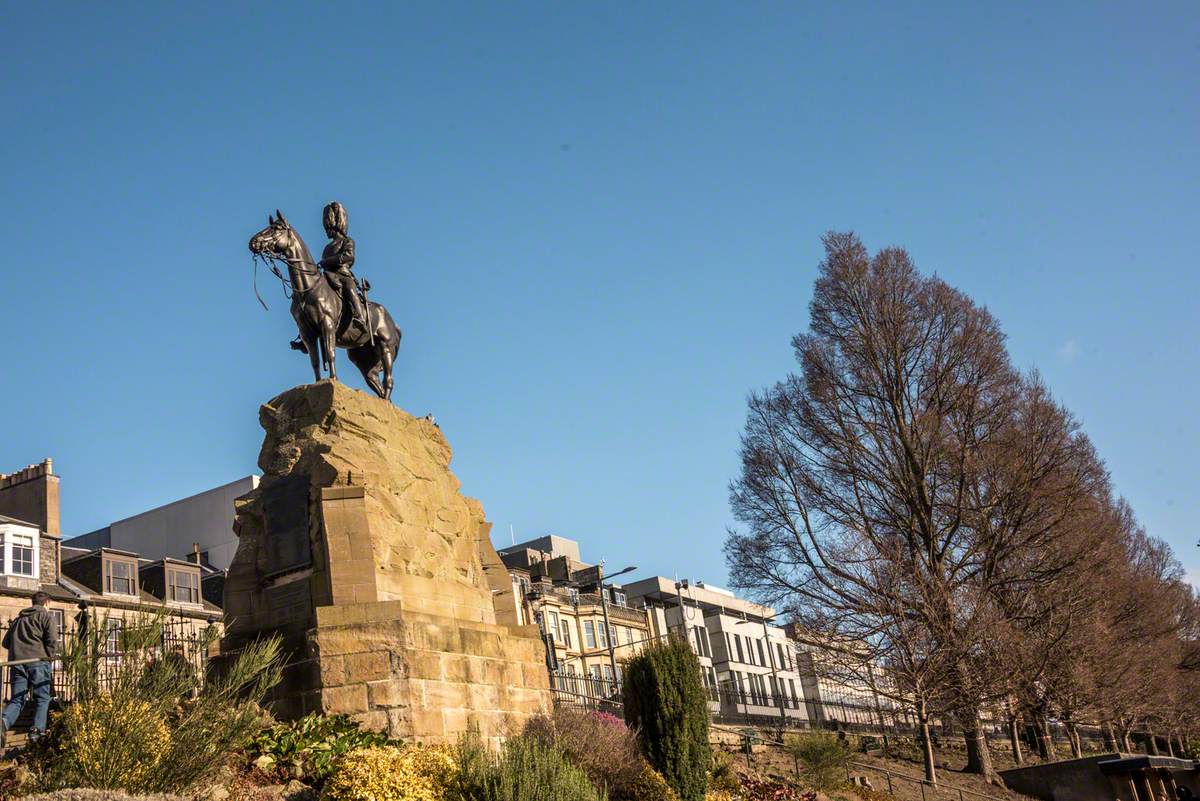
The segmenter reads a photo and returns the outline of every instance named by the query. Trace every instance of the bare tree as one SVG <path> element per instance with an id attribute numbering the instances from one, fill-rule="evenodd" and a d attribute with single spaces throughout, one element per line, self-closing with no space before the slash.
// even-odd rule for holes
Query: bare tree
<path id="1" fill-rule="evenodd" d="M 981 446 L 1009 422 L 1019 382 L 1008 362 L 1002 334 L 992 316 L 940 280 L 919 275 L 902 249 L 886 249 L 871 257 L 853 234 L 830 234 L 811 306 L 811 331 L 792 340 L 802 372 L 751 398 L 742 448 L 742 474 L 730 489 L 734 513 L 748 530 L 730 535 L 726 548 L 734 583 L 793 611 L 801 628 L 829 642 L 857 642 L 874 658 L 888 661 L 927 723 L 929 706 L 946 698 L 947 681 L 972 681 L 968 656 L 996 618 L 995 606 L 973 586 L 979 557 L 970 527 L 971 485 L 963 476 Z M 926 775 L 935 780 L 932 754 L 926 744 Z M 974 694 L 973 687 L 954 693 L 960 699 Z"/>

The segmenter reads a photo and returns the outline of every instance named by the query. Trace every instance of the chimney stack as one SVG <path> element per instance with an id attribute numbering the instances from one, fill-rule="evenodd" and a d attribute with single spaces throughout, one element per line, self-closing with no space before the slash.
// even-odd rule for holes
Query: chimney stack
<path id="1" fill-rule="evenodd" d="M 11 474 L 0 473 L 0 514 L 38 526 L 40 530 L 54 536 L 61 536 L 60 518 L 59 477 L 53 474 L 51 458 L 46 458 L 40 464 L 28 466 Z"/>

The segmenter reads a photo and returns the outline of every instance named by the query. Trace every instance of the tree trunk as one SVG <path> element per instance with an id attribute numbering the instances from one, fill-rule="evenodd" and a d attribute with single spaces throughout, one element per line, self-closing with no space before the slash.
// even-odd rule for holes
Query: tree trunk
<path id="1" fill-rule="evenodd" d="M 1126 728 L 1122 727 L 1120 739 L 1121 744 L 1125 752 L 1130 753 L 1134 753 L 1134 748 L 1132 743 L 1130 731 Z"/>
<path id="2" fill-rule="evenodd" d="M 1105 747 L 1111 751 L 1116 752 L 1121 750 L 1117 740 L 1111 721 L 1105 721 L 1103 728 Z"/>
<path id="3" fill-rule="evenodd" d="M 1175 747 L 1174 739 L 1175 740 L 1173 735 L 1168 734 L 1168 735 L 1165 739 L 1169 757 L 1178 757 Z"/>
<path id="4" fill-rule="evenodd" d="M 1018 723 L 1015 715 L 1010 715 L 1009 722 L 1009 731 L 1012 753 L 1015 764 L 1019 766 L 1023 764 L 1023 757 L 1020 742 Z"/>
<path id="5" fill-rule="evenodd" d="M 936 785 L 937 779 L 929 721 L 924 702 L 919 702 L 917 712 L 923 756 L 925 776 L 925 780 L 931 784 Z"/>
<path id="6" fill-rule="evenodd" d="M 1161 755 L 1158 747 L 1156 735 L 1152 732 L 1148 732 L 1146 736 L 1148 752 L 1151 755 Z"/>
<path id="7" fill-rule="evenodd" d="M 1077 724 L 1073 721 L 1067 721 L 1066 725 L 1068 733 L 1068 737 L 1071 749 L 1072 757 L 1078 759 L 1082 757 L 1082 752 L 1080 738 Z"/>
<path id="8" fill-rule="evenodd" d="M 1039 756 L 1046 761 L 1051 761 L 1057 759 L 1057 757 L 1048 718 L 1044 711 L 1037 711 L 1035 719 Z"/>
<path id="9" fill-rule="evenodd" d="M 999 776 L 994 769 L 988 744 L 982 728 L 978 711 L 971 711 L 962 715 L 962 723 L 967 755 L 967 763 L 963 772 L 979 774 L 989 783 L 996 784 L 1000 782 Z"/>

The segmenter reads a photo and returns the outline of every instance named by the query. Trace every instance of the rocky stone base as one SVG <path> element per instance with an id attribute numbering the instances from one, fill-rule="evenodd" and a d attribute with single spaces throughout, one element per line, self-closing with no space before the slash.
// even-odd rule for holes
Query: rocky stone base
<path id="1" fill-rule="evenodd" d="M 263 635 L 281 635 L 291 658 L 283 680 L 270 700 L 273 713 L 286 719 L 311 712 L 344 713 L 398 738 L 447 743 L 472 727 L 488 738 L 504 737 L 552 705 L 543 644 L 536 626 L 515 626 L 513 584 L 489 539 L 490 526 L 478 501 L 464 496 L 450 468 L 451 449 L 440 429 L 429 420 L 417 419 L 390 404 L 331 381 L 293 388 L 266 403 L 259 412 L 265 435 L 258 463 L 264 474 L 257 489 L 237 501 L 235 530 L 240 542 L 225 584 L 226 635 L 221 648 L 226 654 Z"/>

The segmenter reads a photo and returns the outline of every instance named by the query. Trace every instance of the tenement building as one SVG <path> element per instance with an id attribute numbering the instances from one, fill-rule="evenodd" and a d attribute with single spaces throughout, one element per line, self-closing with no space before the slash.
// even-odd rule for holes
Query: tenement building
<path id="1" fill-rule="evenodd" d="M 190 633 L 221 621 L 221 608 L 203 599 L 200 589 L 205 567 L 187 559 L 145 559 L 135 552 L 105 548 L 88 550 L 63 545 L 60 529 L 59 479 L 49 459 L 11 474 L 0 474 L 0 627 L 7 625 L 40 589 L 52 597 L 50 606 L 64 632 L 73 632 L 83 625 L 103 625 L 115 632 L 132 616 L 167 609 L 176 629 Z"/>
<path id="2" fill-rule="evenodd" d="M 775 610 L 737 597 L 731 592 L 699 582 L 679 581 L 660 576 L 627 584 L 625 589 L 630 603 L 643 605 L 647 611 L 654 637 L 676 632 L 686 637 L 700 661 L 705 682 L 710 691 L 710 707 L 721 714 L 743 716 L 781 717 L 798 726 L 808 718 L 803 696 L 802 683 L 792 646 L 783 628 L 774 624 Z"/>
<path id="3" fill-rule="evenodd" d="M 597 698 L 611 697 L 618 691 L 623 661 L 637 652 L 652 636 L 646 610 L 630 604 L 622 587 L 603 580 L 601 567 L 581 561 L 579 543 L 553 534 L 501 549 L 499 554 L 511 577 L 515 602 L 511 614 L 516 624 L 537 623 L 547 646 L 548 667 L 555 690 Z"/>

